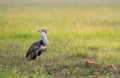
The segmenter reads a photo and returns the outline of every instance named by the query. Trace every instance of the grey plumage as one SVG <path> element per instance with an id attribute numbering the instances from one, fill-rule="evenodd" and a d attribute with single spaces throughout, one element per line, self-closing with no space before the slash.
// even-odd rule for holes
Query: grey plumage
<path id="1" fill-rule="evenodd" d="M 47 48 L 49 43 L 46 35 L 47 31 L 43 29 L 40 31 L 39 30 L 40 34 L 40 41 L 37 41 L 32 44 L 28 50 L 26 54 L 26 56 L 28 59 L 29 60 L 35 60 L 38 56 L 42 54 L 42 52 L 44 52 Z"/>

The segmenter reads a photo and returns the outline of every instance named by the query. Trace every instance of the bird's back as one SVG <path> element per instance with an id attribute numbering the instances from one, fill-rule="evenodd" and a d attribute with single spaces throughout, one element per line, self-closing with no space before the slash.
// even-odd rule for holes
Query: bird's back
<path id="1" fill-rule="evenodd" d="M 31 45 L 26 54 L 26 57 L 30 58 L 31 59 L 35 59 L 36 57 L 36 52 L 41 46 L 41 41 L 36 41 L 38 42 L 35 42 Z M 40 52 L 39 55 L 41 54 Z M 29 56 L 30 56 L 31 57 L 29 57 Z"/>

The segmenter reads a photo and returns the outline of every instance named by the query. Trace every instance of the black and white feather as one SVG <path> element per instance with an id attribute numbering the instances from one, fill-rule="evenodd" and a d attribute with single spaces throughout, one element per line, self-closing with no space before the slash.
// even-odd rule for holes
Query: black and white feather
<path id="1" fill-rule="evenodd" d="M 47 34 L 46 36 L 47 31 L 43 29 L 39 31 L 40 33 L 40 41 L 35 42 L 31 45 L 26 54 L 26 56 L 28 59 L 29 60 L 35 60 L 38 56 L 42 54 L 42 52 L 43 52 L 47 49 L 49 42 L 47 38 Z"/>

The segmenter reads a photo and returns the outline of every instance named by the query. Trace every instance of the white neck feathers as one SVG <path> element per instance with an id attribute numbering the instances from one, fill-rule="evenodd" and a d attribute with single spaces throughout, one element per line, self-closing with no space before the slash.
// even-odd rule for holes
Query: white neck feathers
<path id="1" fill-rule="evenodd" d="M 43 41 L 44 45 L 48 46 L 49 42 L 48 41 L 47 36 L 45 32 L 40 32 L 40 39 Z"/>

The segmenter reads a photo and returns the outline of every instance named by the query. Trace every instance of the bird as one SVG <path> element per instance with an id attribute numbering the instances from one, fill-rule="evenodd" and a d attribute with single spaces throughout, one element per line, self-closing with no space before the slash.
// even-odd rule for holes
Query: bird
<path id="1" fill-rule="evenodd" d="M 48 48 L 49 42 L 47 36 L 47 30 L 43 29 L 42 29 L 38 31 L 40 34 L 40 40 L 35 42 L 31 45 L 27 51 L 26 56 L 26 57 L 29 61 L 34 60 L 39 56 L 43 53 L 41 52 L 43 52 Z"/>

